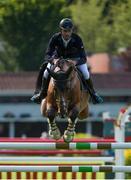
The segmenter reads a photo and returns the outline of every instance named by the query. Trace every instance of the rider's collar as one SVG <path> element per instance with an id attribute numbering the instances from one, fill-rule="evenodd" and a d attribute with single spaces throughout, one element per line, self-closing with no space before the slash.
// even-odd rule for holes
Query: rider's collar
<path id="1" fill-rule="evenodd" d="M 71 38 L 67 40 L 64 39 L 62 35 L 62 39 L 65 47 L 67 47 L 68 44 L 71 39 Z"/>

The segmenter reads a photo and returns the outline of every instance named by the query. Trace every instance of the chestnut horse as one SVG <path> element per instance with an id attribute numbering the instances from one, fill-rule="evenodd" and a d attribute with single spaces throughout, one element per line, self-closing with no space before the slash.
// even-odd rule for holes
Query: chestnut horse
<path id="1" fill-rule="evenodd" d="M 75 131 L 75 126 L 78 120 L 79 119 L 83 119 L 88 117 L 88 106 L 89 94 L 86 92 L 81 90 L 81 86 L 77 70 L 75 64 L 73 60 L 58 59 L 54 59 L 51 70 L 47 68 L 47 69 L 51 77 L 48 89 L 47 96 L 42 102 L 41 105 L 41 111 L 42 115 L 47 117 L 49 125 L 49 134 L 53 139 L 57 140 L 61 138 L 61 134 L 59 129 L 56 124 L 55 119 L 56 116 L 62 117 L 66 117 L 68 120 L 68 124 L 67 128 L 64 133 L 63 138 L 65 142 L 71 142 L 73 139 Z"/>

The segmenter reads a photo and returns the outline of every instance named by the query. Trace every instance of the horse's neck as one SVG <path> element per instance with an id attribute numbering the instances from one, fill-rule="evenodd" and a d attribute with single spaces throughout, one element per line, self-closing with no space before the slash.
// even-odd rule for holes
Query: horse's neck
<path id="1" fill-rule="evenodd" d="M 80 83 L 77 71 L 73 70 L 73 72 L 71 74 L 70 78 L 68 79 L 67 86 L 67 91 L 60 93 L 55 85 L 53 78 L 51 78 L 50 83 L 50 88 L 47 90 L 49 90 L 49 94 L 52 96 L 54 96 L 57 102 L 60 100 L 60 96 L 62 96 L 66 99 L 70 99 L 74 92 L 75 91 L 80 89 Z"/>
<path id="2" fill-rule="evenodd" d="M 79 80 L 77 71 L 74 70 L 72 73 L 70 80 L 71 82 L 71 88 L 72 90 L 75 86 L 80 87 L 80 81 Z"/>

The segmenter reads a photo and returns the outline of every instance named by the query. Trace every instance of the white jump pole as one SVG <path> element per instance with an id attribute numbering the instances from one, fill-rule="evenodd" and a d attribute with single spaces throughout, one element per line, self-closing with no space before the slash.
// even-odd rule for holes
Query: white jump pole
<path id="1" fill-rule="evenodd" d="M 77 165 L 71 166 L 52 166 L 54 165 L 50 166 L 24 166 L 21 165 L 17 166 L 0 166 L 0 172 L 20 172 L 18 171 L 27 172 L 37 172 L 35 171 L 40 172 L 109 172 L 107 173 L 112 172 L 131 172 L 131 166 L 103 166 L 105 165 L 101 166 L 75 166 Z"/>
<path id="2" fill-rule="evenodd" d="M 130 106 L 126 109 L 121 109 L 118 116 L 115 127 L 114 132 L 115 130 L 115 137 L 116 143 L 121 143 L 125 142 L 125 126 L 126 122 L 125 121 L 126 117 L 129 113 L 130 111 L 131 113 L 131 106 Z M 123 166 L 125 165 L 124 150 L 122 149 L 116 149 L 115 152 L 115 165 L 118 166 L 120 165 Z M 125 173 L 121 172 L 117 172 L 119 173 L 115 173 L 115 178 L 118 179 L 125 179 Z"/>
<path id="3" fill-rule="evenodd" d="M 58 149 L 61 150 L 65 149 L 72 150 L 81 150 L 102 149 L 100 150 L 109 149 L 107 150 L 112 149 L 131 149 L 131 143 L 81 143 L 83 142 L 77 143 L 72 142 L 70 143 L 60 143 L 62 142 L 54 143 L 37 143 L 17 142 L 4 142 L 0 143 L 0 149 L 24 149 L 41 150 L 54 150 Z"/>
<path id="4" fill-rule="evenodd" d="M 78 162 L 79 164 L 79 162 L 83 163 L 81 162 L 85 163 L 86 161 L 86 163 L 90 162 L 99 161 L 110 162 L 114 162 L 114 157 L 27 157 L 29 156 L 25 157 L 27 156 L 22 157 L 18 156 L 12 157 L 2 157 L 4 156 L 0 157 L 0 163 L 13 161 L 14 162 L 26 162 L 24 161 L 28 162 L 26 161 L 31 162 L 40 162 L 42 161 L 43 163 L 52 162 L 58 163 L 62 162 L 66 163 L 64 162 L 69 163 Z"/>

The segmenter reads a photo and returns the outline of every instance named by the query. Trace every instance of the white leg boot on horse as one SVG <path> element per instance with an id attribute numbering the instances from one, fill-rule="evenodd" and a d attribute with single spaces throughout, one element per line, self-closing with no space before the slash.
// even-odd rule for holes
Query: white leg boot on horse
<path id="1" fill-rule="evenodd" d="M 49 128 L 49 135 L 52 139 L 59 140 L 61 138 L 61 134 L 59 129 L 54 121 L 53 121 L 51 124 L 49 119 L 48 118 Z"/>
<path id="2" fill-rule="evenodd" d="M 72 122 L 69 118 L 69 123 L 67 129 L 68 130 L 65 130 L 63 137 L 64 141 L 67 143 L 71 142 L 72 141 L 73 141 L 75 133 L 75 126 L 77 122 L 77 118 L 73 124 Z"/>

